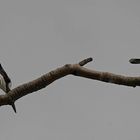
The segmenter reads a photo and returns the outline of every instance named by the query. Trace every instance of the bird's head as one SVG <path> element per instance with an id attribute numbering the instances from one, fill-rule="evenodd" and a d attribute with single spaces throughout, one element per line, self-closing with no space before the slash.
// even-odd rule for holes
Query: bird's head
<path id="1" fill-rule="evenodd" d="M 7 93 L 8 92 L 10 91 L 11 85 L 11 81 L 7 74 L 1 65 L 0 63 L 0 87 L 3 91 Z"/>

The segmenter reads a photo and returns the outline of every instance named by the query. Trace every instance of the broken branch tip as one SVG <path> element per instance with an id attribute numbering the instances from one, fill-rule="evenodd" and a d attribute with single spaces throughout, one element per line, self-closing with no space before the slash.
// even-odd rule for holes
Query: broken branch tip
<path id="1" fill-rule="evenodd" d="M 79 65 L 82 66 L 83 66 L 88 63 L 92 61 L 94 59 L 90 57 L 89 58 L 82 60 L 84 61 L 79 62 Z"/>

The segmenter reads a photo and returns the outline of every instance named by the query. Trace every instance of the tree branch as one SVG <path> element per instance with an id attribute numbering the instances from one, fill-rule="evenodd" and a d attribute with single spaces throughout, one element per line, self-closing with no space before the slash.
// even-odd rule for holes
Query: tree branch
<path id="1" fill-rule="evenodd" d="M 88 69 L 84 67 L 83 66 L 92 61 L 92 58 L 88 58 L 76 64 L 67 64 L 55 70 L 53 70 L 37 79 L 21 85 L 11 90 L 8 94 L 2 95 L 0 97 L 0 106 L 5 105 L 10 105 L 11 103 L 11 98 L 13 102 L 14 102 L 22 97 L 31 93 L 39 90 L 46 87 L 47 86 L 56 80 L 68 75 L 71 75 L 78 76 L 95 80 L 97 80 L 110 83 L 122 85 L 136 87 L 136 86 L 140 86 L 140 77 L 134 77 L 124 76 L 106 72 L 101 72 L 93 70 Z"/>

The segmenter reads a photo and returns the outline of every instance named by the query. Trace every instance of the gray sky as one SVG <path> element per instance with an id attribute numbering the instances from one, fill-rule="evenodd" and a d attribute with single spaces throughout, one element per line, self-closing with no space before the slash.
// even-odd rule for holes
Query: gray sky
<path id="1" fill-rule="evenodd" d="M 20 84 L 30 81 L 54 69 L 67 63 L 75 63 L 87 57 L 93 57 L 94 61 L 85 67 L 92 69 L 111 72 L 124 75 L 139 76 L 140 65 L 132 65 L 127 62 L 131 57 L 140 57 L 140 1 L 136 0 L 48 0 L 0 0 L 0 59 L 3 66 L 13 81 L 13 88 Z M 4 106 L 0 108 L 0 140 L 23 140 L 27 139 L 42 140 L 127 140 L 140 140 L 140 98 L 139 87 L 133 88 L 104 83 L 87 79 L 72 76 L 68 76 L 61 79 L 44 89 L 35 93 L 22 98 L 16 102 L 17 110 L 18 114 L 14 114 L 12 108 L 8 106 Z"/>

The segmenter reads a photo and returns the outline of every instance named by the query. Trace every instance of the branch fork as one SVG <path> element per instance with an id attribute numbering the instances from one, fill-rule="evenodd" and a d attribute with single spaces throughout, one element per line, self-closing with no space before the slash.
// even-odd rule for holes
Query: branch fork
<path id="1" fill-rule="evenodd" d="M 94 80 L 99 80 L 99 81 L 111 83 L 120 85 L 129 86 L 133 87 L 140 86 L 140 77 L 132 77 L 120 75 L 115 74 L 107 72 L 102 72 L 93 70 L 83 67 L 85 65 L 93 60 L 92 58 L 89 58 L 85 59 L 76 64 L 67 64 L 48 73 L 34 80 L 18 86 L 10 91 L 9 90 L 8 94 L 2 95 L 0 95 L 0 106 L 5 105 L 11 105 L 11 100 L 14 102 L 24 96 L 44 88 L 56 80 L 68 75 L 71 75 L 78 76 Z"/>

